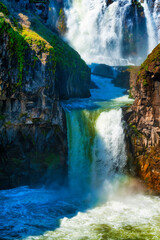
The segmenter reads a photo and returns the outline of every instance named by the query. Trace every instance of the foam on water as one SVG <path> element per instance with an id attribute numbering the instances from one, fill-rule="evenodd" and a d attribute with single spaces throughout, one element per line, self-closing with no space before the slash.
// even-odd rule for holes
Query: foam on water
<path id="1" fill-rule="evenodd" d="M 147 240 L 151 239 L 156 240 L 160 238 L 159 226 L 160 216 L 160 203 L 159 198 L 142 194 L 143 189 L 136 180 L 131 180 L 124 176 L 123 171 L 126 161 L 122 114 L 121 106 L 129 102 L 128 97 L 123 95 L 124 89 L 117 88 L 111 83 L 111 79 L 103 78 L 96 76 L 92 76 L 92 80 L 97 84 L 98 88 L 93 90 L 90 99 L 86 99 L 70 100 L 63 103 L 66 113 L 67 119 L 69 156 L 68 159 L 68 186 L 65 188 L 54 189 L 48 190 L 44 188 L 40 189 L 31 189 L 27 187 L 22 187 L 9 190 L 0 191 L 0 238 L 8 240 L 16 239 L 31 240 L 49 240 L 53 239 L 58 240 L 97 240 L 116 239 L 121 240 L 128 239 L 132 240 L 139 239 Z M 139 187 L 140 192 L 136 193 Z"/>
<path id="2" fill-rule="evenodd" d="M 36 237 L 30 238 L 32 237 L 27 238 L 28 240 L 33 239 L 37 239 L 74 240 L 86 239 L 91 240 L 95 240 L 100 239 L 104 240 L 109 239 L 116 239 L 121 240 L 128 239 L 133 240 L 137 239 L 150 240 L 158 240 L 160 237 L 159 220 L 160 222 L 160 202 L 158 197 L 145 196 L 145 195 L 138 193 L 127 193 L 127 185 L 124 189 L 122 186 L 118 185 L 115 189 L 116 193 L 112 194 L 109 199 L 105 203 L 95 207 L 85 212 L 78 212 L 76 216 L 72 218 L 66 218 L 61 219 L 60 224 L 60 228 L 54 231 L 47 232 L 42 236 Z M 138 184 L 137 182 L 135 188 L 137 188 Z M 133 180 L 129 180 L 130 183 Z"/>

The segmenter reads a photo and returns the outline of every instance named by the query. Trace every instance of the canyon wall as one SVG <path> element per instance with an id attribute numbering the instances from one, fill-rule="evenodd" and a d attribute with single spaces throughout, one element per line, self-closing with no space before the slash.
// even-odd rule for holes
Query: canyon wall
<path id="1" fill-rule="evenodd" d="M 43 23 L 44 20 L 29 11 L 25 10 L 18 5 L 17 11 L 12 7 L 12 2 L 5 2 L 6 6 L 0 2 L 0 103 L 0 189 L 9 188 L 28 184 L 33 186 L 39 184 L 64 183 L 66 178 L 67 162 L 67 134 L 65 114 L 59 101 L 73 97 L 86 97 L 90 96 L 89 88 L 90 82 L 90 70 L 83 60 L 80 58 L 79 54 L 70 47 L 64 42 Z"/>
<path id="2" fill-rule="evenodd" d="M 138 172 L 139 176 L 145 181 L 149 188 L 159 193 L 160 193 L 160 43 L 152 52 L 141 66 L 137 74 L 132 78 L 132 82 L 131 93 L 135 99 L 134 104 L 130 107 L 125 109 L 125 119 L 128 124 L 128 129 L 126 130 L 127 146 L 128 153 L 129 159 L 129 168 L 134 171 Z"/>

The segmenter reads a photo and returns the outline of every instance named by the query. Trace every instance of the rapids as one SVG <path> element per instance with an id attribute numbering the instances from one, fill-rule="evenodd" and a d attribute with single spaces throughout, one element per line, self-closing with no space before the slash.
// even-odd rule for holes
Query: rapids
<path id="1" fill-rule="evenodd" d="M 111 83 L 111 79 L 103 78 L 96 76 L 92 76 L 92 80 L 96 83 L 99 88 L 91 90 L 92 96 L 88 99 L 81 99 L 65 101 L 62 104 L 66 112 L 67 121 L 69 154 L 68 161 L 68 186 L 48 189 L 44 187 L 40 189 L 31 189 L 26 186 L 13 189 L 0 191 L 0 239 L 10 240 L 14 239 L 33 240 L 95 240 L 117 239 L 118 240 L 131 239 L 155 240 L 160 238 L 159 222 L 160 220 L 160 202 L 158 197 L 150 196 L 145 194 L 145 190 L 137 180 L 129 178 L 125 173 L 126 158 L 122 114 L 121 107 L 128 103 L 132 103 L 124 93 L 124 89 L 117 88 Z"/>
<path id="2" fill-rule="evenodd" d="M 114 86 L 110 79 L 92 75 L 92 81 L 99 87 L 91 90 L 91 97 L 87 99 L 71 99 L 61 103 L 66 113 L 68 137 L 68 185 L 48 188 L 34 189 L 25 186 L 13 189 L 0 191 L 0 240 L 96 240 L 160 240 L 160 201 L 158 197 L 147 195 L 145 189 L 138 180 L 127 176 L 125 169 L 127 159 L 125 147 L 122 113 L 121 107 L 132 102 L 125 94 L 125 90 Z M 149 9 L 147 0 L 142 4 L 145 16 L 144 33 L 147 37 L 146 41 L 140 44 L 139 37 L 143 34 L 139 24 L 141 14 L 136 4 L 132 20 L 129 16 L 132 0 L 115 0 L 110 6 L 106 6 L 106 0 L 66 0 L 65 12 L 67 17 L 67 23 L 68 31 L 65 37 L 70 44 L 76 49 L 88 64 L 94 62 L 115 65 L 139 64 L 160 40 L 160 32 L 155 30 L 159 23 L 159 0 L 155 1 L 152 13 Z M 128 52 L 123 52 L 125 46 L 124 25 L 127 25 L 129 37 L 135 35 L 132 42 L 127 44 Z M 50 5 L 51 9 L 49 19 L 54 25 L 58 14 L 51 0 Z"/>

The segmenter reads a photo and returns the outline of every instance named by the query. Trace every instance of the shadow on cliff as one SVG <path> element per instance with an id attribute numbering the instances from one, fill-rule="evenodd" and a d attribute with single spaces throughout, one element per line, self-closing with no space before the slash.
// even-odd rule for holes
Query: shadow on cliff
<path id="1" fill-rule="evenodd" d="M 98 197 L 96 194 L 96 188 L 94 185 L 95 191 L 92 188 L 89 192 L 80 191 L 77 195 L 77 191 L 70 191 L 69 188 L 58 185 L 55 187 L 56 183 L 52 184 L 48 181 L 49 189 L 44 188 L 36 189 L 31 189 L 27 187 L 21 187 L 0 192 L 0 204 L 1 208 L 0 219 L 0 239 L 22 239 L 31 236 L 38 236 L 43 234 L 47 231 L 53 231 L 58 228 L 61 224 L 60 220 L 66 217 L 69 218 L 76 216 L 79 211 L 84 212 L 94 207 L 97 201 Z M 36 19 L 31 22 L 31 26 L 42 38 L 48 39 L 54 35 L 50 30 L 44 31 L 42 25 Z M 34 152 L 35 142 L 33 138 L 33 134 L 31 131 L 31 136 L 24 142 L 21 137 L 17 138 L 21 144 L 24 144 L 26 148 L 30 150 L 32 146 Z M 14 157 L 14 163 L 15 165 L 19 164 L 18 159 Z M 52 172 L 50 172 L 48 176 L 49 176 L 50 180 L 54 179 L 54 175 L 52 179 Z M 105 146 L 105 144 L 101 138 L 101 147 Z M 102 183 L 104 182 L 97 183 L 97 189 Z M 40 181 L 43 175 L 39 174 Z M 46 161 L 50 160 L 50 156 L 48 156 Z M 26 171 L 22 165 L 22 171 Z M 48 146 L 49 142 L 46 142 L 46 147 Z M 43 134 L 43 137 L 46 138 L 46 134 Z M 19 150 L 15 148 L 14 152 Z M 33 173 L 33 178 L 35 177 L 35 173 Z M 11 126 L 7 127 L 11 130 Z M 36 160 L 40 160 L 36 156 Z M 29 134 L 27 129 L 27 134 Z M 99 140 L 101 137 L 99 135 Z M 12 156 L 13 158 L 13 153 L 12 151 Z M 7 165 L 4 163 L 5 167 Z M 16 172 L 18 170 L 15 168 Z M 26 161 L 26 158 L 23 159 Z M 30 144 L 26 145 L 30 142 Z M 56 40 L 55 45 L 56 47 Z"/>
<path id="2" fill-rule="evenodd" d="M 95 207 L 97 203 L 102 201 L 106 201 L 107 197 L 102 189 L 105 179 L 100 179 L 100 181 L 94 182 L 88 191 L 85 191 L 82 187 L 79 192 L 75 189 L 70 190 L 69 186 L 63 187 L 51 181 L 51 176 L 49 176 L 48 183 L 49 188 L 44 187 L 36 189 L 31 189 L 27 187 L 21 187 L 0 192 L 0 205 L 2 206 L 2 210 L 0 216 L 0 226 L 1 234 L 0 232 L 1 239 L 24 239 L 30 236 L 34 237 L 35 235 L 36 238 L 44 234 L 48 231 L 54 231 L 61 226 L 61 222 L 65 218 L 72 218 L 77 215 L 78 212 L 84 212 Z M 106 149 L 105 143 L 101 137 L 97 132 L 98 141 L 102 149 Z M 98 177 L 103 174 L 104 168 L 108 166 L 104 164 L 98 171 Z M 97 159 L 97 165 L 101 160 L 102 159 Z M 94 147 L 91 144 L 90 148 Z M 119 170 L 116 168 L 115 172 Z M 90 161 L 88 158 L 86 161 Z M 76 178 L 79 178 L 78 174 Z M 88 120 L 86 118 L 86 123 Z M 82 186 L 85 184 L 83 182 Z M 83 131 L 83 128 L 80 129 Z"/>

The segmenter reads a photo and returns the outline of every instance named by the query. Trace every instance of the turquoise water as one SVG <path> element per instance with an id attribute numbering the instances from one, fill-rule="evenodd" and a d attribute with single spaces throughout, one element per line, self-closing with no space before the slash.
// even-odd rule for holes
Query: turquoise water
<path id="1" fill-rule="evenodd" d="M 93 81 L 95 81 L 100 88 L 92 90 L 92 95 L 90 99 L 83 99 L 71 100 L 62 103 L 66 111 L 68 135 L 68 146 L 69 150 L 68 165 L 68 186 L 64 188 L 60 186 L 55 189 L 46 189 L 45 186 L 40 189 L 31 189 L 27 186 L 17 188 L 9 190 L 0 191 L 0 239 L 18 239 L 29 240 L 33 239 L 50 240 L 123 240 L 156 240 L 160 239 L 160 201 L 158 197 L 147 195 L 145 189 L 137 179 L 133 179 L 126 175 L 124 171 L 127 159 L 126 157 L 121 106 L 132 103 L 124 93 L 124 89 L 116 88 L 111 84 L 111 79 L 101 78 L 93 76 Z"/>

